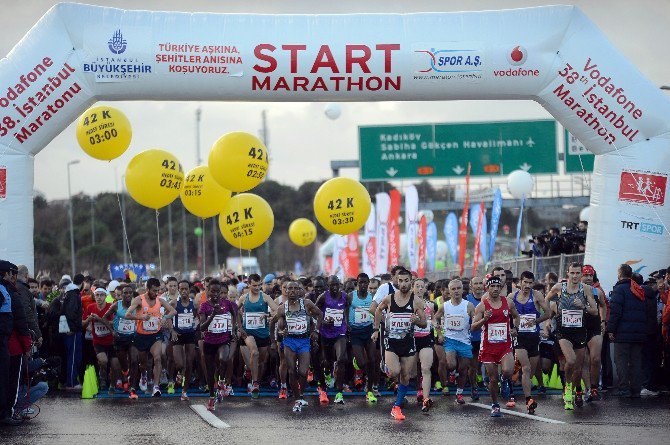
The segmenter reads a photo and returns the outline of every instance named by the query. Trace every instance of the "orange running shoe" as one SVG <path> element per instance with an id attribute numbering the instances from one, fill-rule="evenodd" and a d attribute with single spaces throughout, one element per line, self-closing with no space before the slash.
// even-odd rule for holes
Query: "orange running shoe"
<path id="1" fill-rule="evenodd" d="M 526 404 L 527 408 L 529 414 L 534 414 L 537 407 L 537 402 L 532 398 L 530 398 L 527 402 Z"/>
<path id="2" fill-rule="evenodd" d="M 281 388 L 279 392 L 279 399 L 287 399 L 287 388 Z"/>
<path id="3" fill-rule="evenodd" d="M 402 412 L 400 406 L 398 406 L 394 405 L 391 411 L 391 416 L 396 420 L 405 420 L 405 417 Z"/>
<path id="4" fill-rule="evenodd" d="M 215 403 L 216 399 L 214 398 L 209 398 L 209 400 L 207 408 L 208 411 L 212 411 L 212 413 L 215 409 Z"/>
<path id="5" fill-rule="evenodd" d="M 130 388 L 129 394 L 129 398 L 132 400 L 137 400 L 138 398 L 138 396 L 134 388 Z"/>
<path id="6" fill-rule="evenodd" d="M 512 395 L 506 404 L 506 407 L 509 408 L 515 408 L 516 406 L 515 398 Z"/>
<path id="7" fill-rule="evenodd" d="M 329 400 L 326 391 L 322 390 L 321 388 L 317 388 L 318 390 L 319 395 L 319 399 L 320 403 L 324 404 L 328 404 L 329 402 Z"/>

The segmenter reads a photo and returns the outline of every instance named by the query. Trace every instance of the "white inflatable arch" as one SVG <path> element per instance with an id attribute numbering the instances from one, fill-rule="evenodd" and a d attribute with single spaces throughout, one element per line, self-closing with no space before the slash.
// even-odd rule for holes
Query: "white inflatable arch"
<path id="1" fill-rule="evenodd" d="M 617 266 L 625 261 L 646 273 L 670 264 L 669 207 L 666 197 L 669 162 L 670 101 L 614 48 L 591 21 L 576 7 L 560 6 L 500 11 L 449 13 L 322 15 L 255 15 L 134 11 L 64 3 L 50 9 L 0 64 L 0 163 L 7 173 L 0 172 L 0 258 L 33 266 L 33 157 L 90 105 L 99 100 L 313 101 L 391 101 L 490 99 L 532 99 L 540 103 L 596 156 L 592 187 L 590 223 L 586 261 L 594 265 L 605 285 L 615 283 Z"/>

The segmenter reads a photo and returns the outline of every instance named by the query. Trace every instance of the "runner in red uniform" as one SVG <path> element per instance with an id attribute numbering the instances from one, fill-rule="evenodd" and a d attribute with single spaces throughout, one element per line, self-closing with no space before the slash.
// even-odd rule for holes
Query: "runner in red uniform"
<path id="1" fill-rule="evenodd" d="M 486 372 L 489 378 L 489 389 L 492 400 L 491 417 L 502 417 L 498 400 L 498 365 L 501 365 L 502 378 L 501 391 L 503 398 L 508 399 L 510 392 L 510 384 L 509 379 L 512 375 L 514 370 L 514 360 L 512 346 L 512 336 L 516 336 L 516 330 L 510 327 L 510 315 L 514 317 L 515 326 L 519 326 L 520 318 L 515 306 L 509 305 L 506 298 L 501 298 L 502 282 L 499 277 L 492 276 L 487 278 L 488 297 L 481 302 L 476 308 L 471 330 L 475 331 L 479 329 L 483 330 L 479 361 L 485 364 Z"/>

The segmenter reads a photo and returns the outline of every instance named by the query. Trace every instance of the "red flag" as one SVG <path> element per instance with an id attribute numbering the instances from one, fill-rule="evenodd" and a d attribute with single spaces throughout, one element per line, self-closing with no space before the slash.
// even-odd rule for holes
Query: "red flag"
<path id="1" fill-rule="evenodd" d="M 426 248 L 427 244 L 426 239 L 427 224 L 425 215 L 422 215 L 419 221 L 418 242 L 418 276 L 422 278 L 425 277 L 426 265 Z"/>
<path id="2" fill-rule="evenodd" d="M 376 237 L 373 236 L 369 238 L 365 247 L 371 270 L 374 271 L 376 270 Z"/>
<path id="3" fill-rule="evenodd" d="M 485 213 L 485 205 L 483 201 L 480 204 L 480 212 L 479 212 L 474 248 L 474 258 L 472 275 L 473 277 L 477 275 L 477 269 L 481 256 L 480 245 L 483 220 Z"/>
<path id="4" fill-rule="evenodd" d="M 391 266 L 398 265 L 400 256 L 400 233 L 399 222 L 401 202 L 401 194 L 397 189 L 392 189 L 389 193 L 391 202 L 388 220 L 388 249 L 389 253 L 388 258 L 388 265 Z"/>
<path id="5" fill-rule="evenodd" d="M 345 278 L 357 277 L 359 273 L 359 255 L 358 234 L 354 233 L 347 236 L 347 246 L 340 252 L 339 259 Z"/>
<path id="6" fill-rule="evenodd" d="M 324 272 L 327 276 L 328 275 L 332 274 L 333 270 L 333 260 L 332 256 L 326 256 L 324 264 Z"/>
<path id="7" fill-rule="evenodd" d="M 469 199 L 469 189 L 470 179 L 471 165 L 469 162 L 466 178 L 466 194 L 464 208 L 459 229 L 459 268 L 460 272 L 459 275 L 462 276 L 465 268 L 465 256 L 467 245 L 467 225 L 468 221 Z"/>

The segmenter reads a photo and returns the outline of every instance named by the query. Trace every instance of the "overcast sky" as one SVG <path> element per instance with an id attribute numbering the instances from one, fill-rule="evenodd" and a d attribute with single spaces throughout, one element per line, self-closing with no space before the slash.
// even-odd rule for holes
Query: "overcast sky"
<path id="1" fill-rule="evenodd" d="M 222 135 L 231 131 L 246 131 L 257 134 L 261 126 L 261 111 L 267 110 L 271 158 L 270 177 L 280 182 L 296 186 L 307 180 L 318 180 L 330 177 L 330 160 L 335 159 L 355 159 L 358 155 L 357 126 L 362 125 L 551 118 L 541 106 L 531 101 L 459 101 L 455 102 L 416 102 L 342 103 L 342 117 L 333 121 L 324 116 L 324 103 L 129 102 L 116 102 L 116 106 L 125 112 L 133 127 L 133 141 L 128 151 L 114 162 L 106 163 L 89 158 L 77 145 L 73 123 L 35 157 L 35 189 L 51 200 L 67 198 L 67 184 L 56 171 L 64 172 L 68 161 L 79 159 L 81 163 L 72 167 L 72 189 L 75 194 L 83 191 L 88 194 L 120 189 L 121 177 L 129 160 L 136 154 L 148 148 L 162 148 L 176 154 L 187 171 L 196 166 L 195 143 L 195 109 L 202 107 L 201 155 L 205 162 L 212 143 Z M 670 4 L 667 0 L 609 1 L 591 0 L 569 2 L 580 7 L 626 57 L 656 85 L 670 84 L 670 59 L 665 45 L 670 41 Z M 449 0 L 375 1 L 370 0 L 318 2 L 312 0 L 204 1 L 193 0 L 133 1 L 88 1 L 84 3 L 131 9 L 214 12 L 290 14 L 307 13 L 375 13 L 445 12 L 528 7 L 552 3 L 528 0 L 453 1 Z M 0 0 L 0 9 L 4 18 L 0 34 L 0 54 L 5 55 L 55 2 L 43 0 L 18 1 Z M 358 178 L 358 170 L 342 170 L 343 175 Z M 297 166 L 303 174 L 294 173 Z"/>

